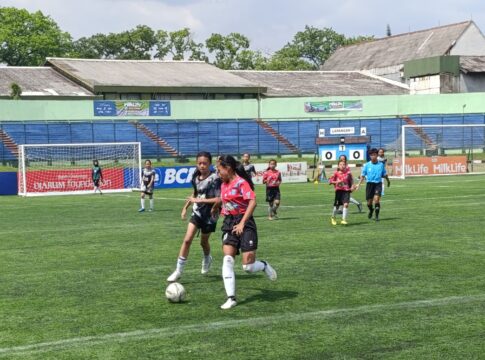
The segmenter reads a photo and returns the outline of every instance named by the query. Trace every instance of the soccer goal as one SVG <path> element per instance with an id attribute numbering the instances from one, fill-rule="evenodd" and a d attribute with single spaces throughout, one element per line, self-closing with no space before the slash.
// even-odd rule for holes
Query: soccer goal
<path id="1" fill-rule="evenodd" d="M 403 179 L 408 176 L 459 175 L 457 174 L 485 173 L 485 124 L 444 124 L 442 125 L 403 125 L 400 137 L 396 142 L 395 156 L 392 162 L 391 176 Z"/>
<path id="2" fill-rule="evenodd" d="M 28 144 L 19 146 L 18 194 L 24 196 L 39 196 L 69 194 L 81 194 L 92 193 L 94 189 L 92 177 L 93 160 L 97 159 L 102 170 L 103 180 L 100 185 L 100 189 L 104 192 L 118 192 L 129 191 L 141 188 L 141 148 L 139 142 L 123 143 L 92 143 L 70 144 Z"/>

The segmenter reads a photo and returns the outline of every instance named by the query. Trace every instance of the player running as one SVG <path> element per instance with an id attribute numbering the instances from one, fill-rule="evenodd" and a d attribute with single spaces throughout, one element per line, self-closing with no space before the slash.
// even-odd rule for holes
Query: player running
<path id="1" fill-rule="evenodd" d="M 217 224 L 218 214 L 212 215 L 211 212 L 213 205 L 219 202 L 221 183 L 220 179 L 216 172 L 210 170 L 212 159 L 211 153 L 205 152 L 199 152 L 196 157 L 197 168 L 193 175 L 191 182 L 194 190 L 192 195 L 187 200 L 181 212 L 181 218 L 185 220 L 188 207 L 193 204 L 192 212 L 184 239 L 180 249 L 175 271 L 167 278 L 167 282 L 173 282 L 178 280 L 182 275 L 187 259 L 192 241 L 199 229 L 201 233 L 201 246 L 204 254 L 202 262 L 201 274 L 207 274 L 212 262 L 209 240 L 210 234 L 214 232 Z"/>
<path id="2" fill-rule="evenodd" d="M 276 160 L 272 159 L 269 162 L 267 170 L 263 174 L 263 178 L 262 180 L 263 184 L 266 184 L 266 200 L 269 204 L 268 211 L 269 216 L 268 219 L 271 220 L 277 218 L 277 210 L 280 204 L 280 200 L 281 196 L 279 186 L 282 181 L 281 173 L 276 169 L 277 164 Z"/>
<path id="3" fill-rule="evenodd" d="M 385 156 L 385 149 L 383 148 L 379 148 L 378 151 L 378 158 L 377 156 L 378 161 L 383 163 L 384 165 L 385 170 L 387 166 L 387 159 Z M 382 184 L 383 182 L 381 196 L 384 196 L 385 191 L 384 180 L 383 178 L 382 180 Z"/>
<path id="4" fill-rule="evenodd" d="M 103 183 L 103 179 L 102 170 L 97 159 L 93 159 L 92 175 L 92 179 L 94 187 L 94 194 L 96 194 L 96 191 L 99 191 L 100 195 L 104 194 L 102 193 L 99 185 Z"/>
<path id="5" fill-rule="evenodd" d="M 264 271 L 268 278 L 273 281 L 277 279 L 277 272 L 265 261 L 256 260 L 256 252 L 258 245 L 258 238 L 256 225 L 253 217 L 253 213 L 256 206 L 256 198 L 252 181 L 248 176 L 243 166 L 236 161 L 232 156 L 224 155 L 218 158 L 217 169 L 222 180 L 221 191 L 222 213 L 225 217 L 222 227 L 223 235 L 223 260 L 222 273 L 224 285 L 228 300 L 222 305 L 221 309 L 229 309 L 237 305 L 235 290 L 235 278 L 234 267 L 235 257 L 241 250 L 243 270 L 249 273 Z"/>
<path id="6" fill-rule="evenodd" d="M 350 200 L 349 198 L 350 203 L 355 204 L 360 212 L 362 212 L 362 203 L 351 196 L 350 195 Z M 349 166 L 348 165 L 347 160 L 347 156 L 344 154 L 343 154 L 339 156 L 339 162 L 342 161 L 344 161 L 347 168 L 349 172 L 351 171 Z"/>
<path id="7" fill-rule="evenodd" d="M 362 170 L 359 182 L 356 187 L 358 189 L 365 178 L 367 182 L 366 189 L 366 197 L 368 209 L 369 209 L 368 218 L 371 219 L 373 215 L 374 210 L 373 203 L 375 207 L 375 220 L 379 222 L 379 215 L 381 207 L 380 201 L 382 186 L 382 178 L 387 179 L 387 186 L 390 187 L 390 181 L 383 163 L 378 161 L 378 151 L 375 147 L 369 150 L 370 161 L 365 164 Z"/>
<path id="8" fill-rule="evenodd" d="M 338 164 L 338 168 L 333 175 L 329 180 L 329 184 L 333 184 L 335 187 L 335 197 L 333 210 L 331 220 L 332 225 L 337 225 L 336 215 L 338 210 L 340 206 L 343 206 L 341 225 L 347 225 L 348 208 L 350 196 L 351 190 L 352 192 L 353 178 L 351 172 L 349 168 L 344 160 L 340 160 Z"/>
<path id="9" fill-rule="evenodd" d="M 145 166 L 142 172 L 142 181 L 143 183 L 141 195 L 141 206 L 139 212 L 145 212 L 145 195 L 148 195 L 150 200 L 150 206 L 149 211 L 154 211 L 154 201 L 153 196 L 155 176 L 155 171 L 152 167 L 151 160 L 145 160 Z"/>

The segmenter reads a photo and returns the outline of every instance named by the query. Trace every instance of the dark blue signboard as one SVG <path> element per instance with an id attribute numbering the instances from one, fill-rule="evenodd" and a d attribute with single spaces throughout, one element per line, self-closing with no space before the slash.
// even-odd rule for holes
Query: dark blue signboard
<path id="1" fill-rule="evenodd" d="M 149 112 L 149 116 L 170 116 L 171 114 L 170 102 L 168 101 L 150 101 Z"/>
<path id="2" fill-rule="evenodd" d="M 94 115 L 97 116 L 117 116 L 116 106 L 114 101 L 94 101 Z"/>

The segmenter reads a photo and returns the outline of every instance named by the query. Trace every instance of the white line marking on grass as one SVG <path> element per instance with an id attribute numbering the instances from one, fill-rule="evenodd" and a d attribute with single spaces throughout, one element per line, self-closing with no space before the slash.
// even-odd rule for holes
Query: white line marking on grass
<path id="1" fill-rule="evenodd" d="M 289 313 L 255 318 L 219 321 L 202 324 L 197 324 L 123 332 L 100 335 L 70 338 L 61 340 L 24 345 L 4 348 L 0 348 L 0 357 L 15 355 L 26 355 L 85 346 L 91 346 L 114 342 L 136 341 L 157 338 L 167 338 L 183 334 L 234 328 L 241 326 L 264 326 L 281 323 L 305 321 L 314 321 L 334 317 L 343 317 L 352 314 L 376 312 L 391 310 L 425 308 L 485 301 L 485 294 L 478 295 L 460 296 L 410 301 L 391 304 L 364 305 L 353 308 L 332 309 L 303 313 Z"/>

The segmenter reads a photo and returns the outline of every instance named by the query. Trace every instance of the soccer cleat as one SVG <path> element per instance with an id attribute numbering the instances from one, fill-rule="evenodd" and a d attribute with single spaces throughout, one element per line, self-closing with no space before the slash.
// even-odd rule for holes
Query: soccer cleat
<path id="1" fill-rule="evenodd" d="M 153 208 L 149 208 L 149 212 L 152 212 L 153 210 Z"/>
<path id="2" fill-rule="evenodd" d="M 212 256 L 206 257 L 204 256 L 203 260 L 202 261 L 201 274 L 207 274 L 209 271 L 212 261 Z"/>
<path id="3" fill-rule="evenodd" d="M 180 279 L 182 273 L 176 270 L 167 278 L 167 282 L 174 282 Z"/>
<path id="4" fill-rule="evenodd" d="M 371 209 L 373 210 L 369 210 L 368 217 L 368 219 L 371 219 L 373 215 L 373 211 L 375 210 Z"/>
<path id="5" fill-rule="evenodd" d="M 362 213 L 362 205 L 363 204 L 359 203 L 357 205 L 359 212 L 360 213 Z"/>
<path id="6" fill-rule="evenodd" d="M 229 297 L 226 302 L 222 305 L 219 307 L 224 310 L 230 309 L 236 306 L 237 304 L 237 300 L 236 302 L 235 298 Z"/>
<path id="7" fill-rule="evenodd" d="M 335 217 L 331 217 L 331 221 L 332 225 L 337 225 L 337 221 Z"/>
<path id="8" fill-rule="evenodd" d="M 348 224 L 346 220 L 342 220 L 340 224 L 343 225 L 347 225 Z"/>
<path id="9" fill-rule="evenodd" d="M 146 210 L 143 208 L 141 208 L 137 211 L 139 212 L 143 212 Z"/>
<path id="10" fill-rule="evenodd" d="M 378 222 L 380 221 L 378 216 L 376 214 L 375 221 Z"/>
<path id="11" fill-rule="evenodd" d="M 264 263 L 265 267 L 264 266 L 264 271 L 268 277 L 271 281 L 275 281 L 277 279 L 277 275 L 276 271 L 272 268 L 270 264 L 265 261 L 261 261 Z"/>

